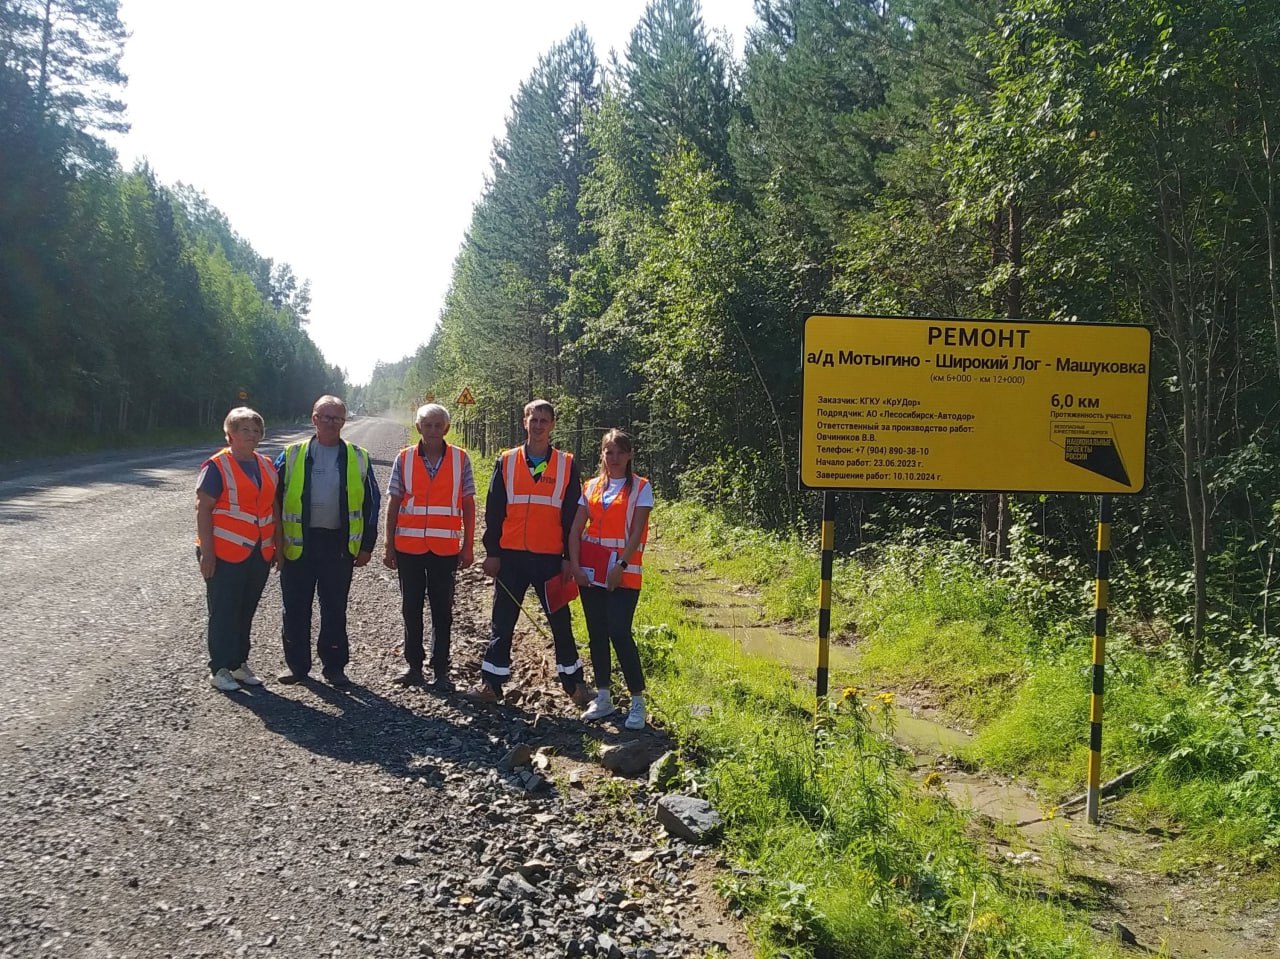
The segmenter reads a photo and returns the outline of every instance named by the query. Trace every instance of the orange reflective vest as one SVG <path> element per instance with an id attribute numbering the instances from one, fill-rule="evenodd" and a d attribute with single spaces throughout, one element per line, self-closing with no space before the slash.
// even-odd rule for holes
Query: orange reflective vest
<path id="1" fill-rule="evenodd" d="M 462 497 L 461 493 L 463 450 L 445 443 L 441 464 L 434 478 L 430 477 L 416 445 L 403 449 L 399 454 L 403 491 L 396 522 L 394 548 L 400 552 L 415 554 L 457 555 L 461 552 L 463 533 Z"/>
<path id="2" fill-rule="evenodd" d="M 550 449 L 546 470 L 536 483 L 527 466 L 523 446 L 504 451 L 499 463 L 505 481 L 507 504 L 499 545 L 504 549 L 528 551 L 543 554 L 563 555 L 564 537 L 562 521 L 562 509 L 572 461 L 570 454 L 555 448 Z"/>
<path id="3" fill-rule="evenodd" d="M 641 490 L 648 485 L 647 479 L 633 475 L 632 482 L 625 483 L 615 499 L 606 507 L 602 498 L 608 481 L 598 476 L 584 485 L 584 497 L 587 503 L 588 519 L 582 535 L 584 541 L 591 542 L 613 551 L 620 556 L 634 526 L 635 513 Z M 642 558 L 647 537 L 648 525 L 647 516 L 638 547 L 629 559 L 619 584 L 621 588 L 640 589 L 642 581 Z"/>
<path id="4" fill-rule="evenodd" d="M 221 472 L 223 488 L 212 512 L 214 556 L 219 560 L 238 563 L 248 559 L 255 547 L 259 547 L 265 560 L 269 562 L 274 558 L 274 511 L 277 474 L 270 460 L 257 452 L 261 483 L 256 485 L 231 454 L 230 448 L 224 448 L 207 461 Z"/>

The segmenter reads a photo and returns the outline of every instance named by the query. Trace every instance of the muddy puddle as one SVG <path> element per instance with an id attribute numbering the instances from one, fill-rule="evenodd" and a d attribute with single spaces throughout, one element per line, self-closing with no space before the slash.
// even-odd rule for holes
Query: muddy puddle
<path id="1" fill-rule="evenodd" d="M 967 734 L 934 721 L 919 713 L 911 702 L 898 697 L 891 736 L 911 757 L 920 774 L 937 769 L 946 783 L 947 793 L 956 805 L 1010 826 L 1041 818 L 1042 811 L 1025 789 L 1013 784 L 1000 784 L 955 768 L 949 757 L 957 757 L 972 738 Z M 729 584 L 716 579 L 683 575 L 694 571 L 658 561 L 659 568 L 676 582 L 680 602 L 689 617 L 704 626 L 732 636 L 747 653 L 784 664 L 814 682 L 817 658 L 817 635 L 805 637 L 762 622 L 757 597 L 736 591 Z M 855 649 L 834 644 L 829 648 L 830 692 L 837 696 L 841 687 L 858 679 L 858 658 Z M 1044 823 L 1033 823 L 1023 828 L 1033 833 L 1044 831 Z"/>
<path id="2" fill-rule="evenodd" d="M 1083 807 L 1050 813 L 1024 785 L 968 770 L 959 760 L 972 736 L 932 719 L 929 711 L 899 693 L 895 702 L 893 740 L 910 755 L 917 780 L 934 771 L 942 777 L 950 800 L 990 822 L 988 846 L 993 857 L 1005 860 L 1011 870 L 1026 869 L 1027 878 L 1081 910 L 1103 939 L 1130 934 L 1136 941 L 1121 947 L 1124 953 L 1183 959 L 1280 959 L 1280 941 L 1276 934 L 1280 908 L 1274 903 L 1237 913 L 1241 899 L 1221 869 L 1192 879 L 1152 872 L 1163 847 L 1158 838 L 1108 822 L 1105 804 L 1103 828 L 1090 827 L 1083 819 Z M 785 664 L 812 687 L 816 673 L 817 651 L 816 621 L 812 635 L 803 635 L 764 621 L 756 595 L 710 576 L 661 549 L 652 549 L 645 557 L 663 572 L 690 620 L 733 637 L 747 653 Z M 832 644 L 829 654 L 831 695 L 838 695 L 843 686 L 861 681 L 856 649 Z"/>

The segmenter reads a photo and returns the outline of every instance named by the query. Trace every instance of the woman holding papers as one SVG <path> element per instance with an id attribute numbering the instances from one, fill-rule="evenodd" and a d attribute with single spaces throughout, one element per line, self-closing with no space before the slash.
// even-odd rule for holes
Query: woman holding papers
<path id="1" fill-rule="evenodd" d="M 599 474 L 584 485 L 568 542 L 572 572 L 581 589 L 581 598 L 589 636 L 590 653 L 598 696 L 582 715 L 583 721 L 596 721 L 616 713 L 610 690 L 611 648 L 615 650 L 632 699 L 624 726 L 637 731 L 645 726 L 644 679 L 632 627 L 642 581 L 642 555 L 647 536 L 649 515 L 654 503 L 650 482 L 632 472 L 633 444 L 630 435 L 615 428 L 604 435 L 601 446 L 601 466 Z"/>

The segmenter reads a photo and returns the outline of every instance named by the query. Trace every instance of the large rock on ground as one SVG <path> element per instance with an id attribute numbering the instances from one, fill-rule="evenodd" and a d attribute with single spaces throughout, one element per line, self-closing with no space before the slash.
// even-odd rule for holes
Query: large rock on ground
<path id="1" fill-rule="evenodd" d="M 717 836 L 723 825 L 722 819 L 707 800 L 684 795 L 673 794 L 660 797 L 657 808 L 657 818 L 669 834 L 694 843 L 709 842 Z"/>
<path id="2" fill-rule="evenodd" d="M 638 740 L 632 740 L 615 745 L 602 747 L 600 754 L 600 762 L 603 767 L 616 775 L 631 776 L 646 770 L 658 755 L 658 751 L 655 746 Z"/>

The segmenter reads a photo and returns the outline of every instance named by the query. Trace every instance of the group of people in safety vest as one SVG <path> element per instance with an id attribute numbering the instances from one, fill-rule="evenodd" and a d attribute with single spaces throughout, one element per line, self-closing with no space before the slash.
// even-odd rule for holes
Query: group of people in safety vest
<path id="1" fill-rule="evenodd" d="M 316 646 L 324 678 L 335 687 L 349 685 L 346 610 L 353 569 L 368 564 L 377 537 L 380 497 L 368 451 L 341 438 L 347 408 L 339 397 L 323 396 L 312 408 L 313 437 L 287 446 L 273 462 L 255 450 L 265 434 L 262 416 L 245 406 L 230 410 L 223 424 L 227 445 L 203 464 L 197 483 L 197 555 L 206 585 L 210 682 L 225 693 L 263 682 L 249 665 L 251 624 L 273 564 L 280 569 L 283 609 L 284 683 L 304 682 L 311 672 L 311 608 L 318 595 L 321 621 Z M 537 596 L 553 639 L 559 681 L 588 722 L 617 714 L 611 695 L 611 658 L 615 651 L 631 698 L 623 724 L 637 730 L 646 725 L 645 682 L 633 630 L 653 495 L 649 481 L 633 473 L 633 441 L 623 430 L 609 430 L 602 439 L 599 472 L 584 484 L 572 455 L 550 443 L 556 415 L 551 403 L 538 398 L 524 406 L 525 443 L 500 454 L 486 496 L 483 571 L 495 580 L 490 638 L 480 668 L 480 680 L 466 695 L 481 702 L 499 703 L 511 674 L 511 647 L 515 626 L 530 586 Z M 446 441 L 451 419 L 445 407 L 430 402 L 417 410 L 418 442 L 397 453 L 388 482 L 383 563 L 400 579 L 406 671 L 392 681 L 401 686 L 425 685 L 428 661 L 436 691 L 451 694 L 450 651 L 456 573 L 474 563 L 475 482 L 468 452 Z M 594 689 L 588 687 L 572 630 L 569 604 L 576 585 L 588 630 Z M 431 614 L 430 658 L 424 643 L 424 606 Z"/>

